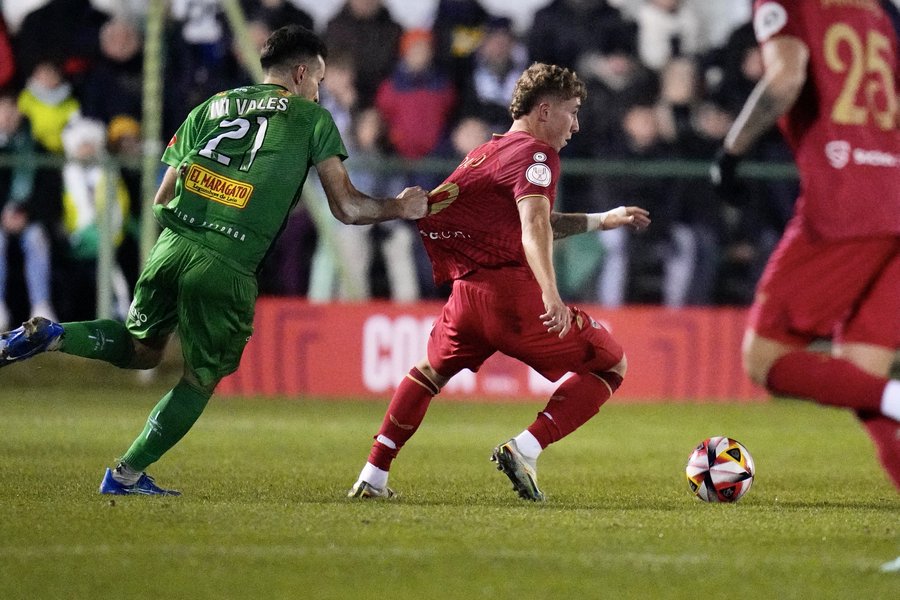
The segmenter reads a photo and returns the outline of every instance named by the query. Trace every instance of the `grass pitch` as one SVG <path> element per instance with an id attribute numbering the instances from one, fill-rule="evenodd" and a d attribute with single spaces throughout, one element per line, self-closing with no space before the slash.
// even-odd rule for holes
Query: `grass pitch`
<path id="1" fill-rule="evenodd" d="M 390 483 L 401 496 L 391 501 L 352 501 L 344 497 L 364 461 L 387 402 L 213 400 L 191 433 L 151 471 L 161 485 L 183 490 L 181 498 L 107 497 L 96 493 L 104 468 L 126 449 L 164 389 L 163 383 L 137 387 L 133 375 L 53 358 L 3 369 L 0 397 L 0 598 L 17 598 L 336 598 L 694 598 L 715 595 L 749 598 L 900 598 L 900 573 L 880 573 L 878 566 L 900 554 L 900 498 L 881 472 L 868 439 L 849 413 L 788 400 L 756 405 L 624 405 L 611 401 L 592 422 L 541 456 L 540 481 L 549 501 L 539 505 L 518 500 L 505 477 L 487 461 L 492 447 L 530 424 L 538 403 L 476 405 L 435 400 L 423 426 L 396 461 Z M 694 444 L 715 434 L 730 435 L 746 445 L 756 460 L 758 476 L 748 495 L 735 505 L 706 505 L 690 496 L 682 469 Z"/>

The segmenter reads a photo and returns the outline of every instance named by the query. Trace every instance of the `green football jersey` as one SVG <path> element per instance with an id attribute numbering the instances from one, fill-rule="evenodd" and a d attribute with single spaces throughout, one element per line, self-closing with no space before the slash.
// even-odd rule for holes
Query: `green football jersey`
<path id="1" fill-rule="evenodd" d="M 348 157 L 342 139 L 330 113 L 316 103 L 292 94 L 277 84 L 258 84 L 221 92 L 196 107 L 177 131 L 163 154 L 162 161 L 179 171 L 174 199 L 166 206 L 155 208 L 158 219 L 166 227 L 217 252 L 236 268 L 254 273 L 284 226 L 288 215 L 297 202 L 311 166 L 333 156 Z"/>

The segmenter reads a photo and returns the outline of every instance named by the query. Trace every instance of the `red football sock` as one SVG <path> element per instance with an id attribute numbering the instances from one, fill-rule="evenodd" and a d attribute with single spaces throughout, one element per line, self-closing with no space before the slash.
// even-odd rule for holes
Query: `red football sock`
<path id="1" fill-rule="evenodd" d="M 883 467 L 898 490 L 900 490 L 900 423 L 882 415 L 875 413 L 858 410 L 857 415 L 876 447 L 879 458 Z"/>
<path id="2" fill-rule="evenodd" d="M 776 394 L 813 400 L 822 404 L 879 412 L 883 393 L 888 382 L 887 378 L 869 374 L 848 360 L 836 358 L 823 354 L 800 350 L 788 353 L 776 360 L 770 369 L 767 378 L 767 388 Z"/>
<path id="3" fill-rule="evenodd" d="M 527 428 L 538 441 L 543 449 L 550 444 L 557 441 L 574 431 L 594 416 L 622 382 L 622 377 L 612 371 L 596 374 L 588 373 L 574 375 L 561 384 L 554 393 L 544 410 L 538 413 L 537 419 Z"/>
<path id="4" fill-rule="evenodd" d="M 413 435 L 421 423 L 433 396 L 439 392 L 439 388 L 416 368 L 412 367 L 408 375 L 399 384 L 392 398 L 379 431 L 368 458 L 368 462 L 383 470 L 388 471 L 393 460 L 401 448 Z M 391 442 L 395 447 L 383 443 L 380 439 Z"/>

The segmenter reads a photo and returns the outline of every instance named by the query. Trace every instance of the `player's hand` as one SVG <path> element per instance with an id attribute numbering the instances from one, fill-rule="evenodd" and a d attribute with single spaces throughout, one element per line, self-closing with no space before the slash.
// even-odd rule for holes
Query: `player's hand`
<path id="1" fill-rule="evenodd" d="M 647 228 L 651 222 L 648 210 L 635 206 L 620 206 L 605 213 L 602 226 L 603 230 L 614 229 L 623 226 L 628 226 L 636 230 L 642 230 Z"/>
<path id="2" fill-rule="evenodd" d="M 545 307 L 545 311 L 540 317 L 544 326 L 547 327 L 549 333 L 557 333 L 561 339 L 568 333 L 571 328 L 571 312 L 556 293 L 553 298 L 546 294 L 542 294 L 543 302 Z"/>
<path id="3" fill-rule="evenodd" d="M 400 219 L 417 220 L 427 216 L 429 211 L 428 200 L 428 192 L 418 186 L 404 189 L 396 198 L 403 201 L 402 203 Z"/>
<path id="4" fill-rule="evenodd" d="M 722 199 L 732 203 L 736 203 L 743 192 L 737 176 L 737 167 L 740 161 L 740 157 L 727 153 L 724 147 L 719 149 L 710 168 L 709 173 L 710 181 L 716 194 Z"/>

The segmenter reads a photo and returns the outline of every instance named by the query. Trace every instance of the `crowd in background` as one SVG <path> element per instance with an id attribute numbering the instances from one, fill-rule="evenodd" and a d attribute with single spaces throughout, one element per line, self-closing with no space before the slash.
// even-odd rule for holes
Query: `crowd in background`
<path id="1" fill-rule="evenodd" d="M 552 0 L 537 9 L 527 30 L 519 31 L 511 19 L 491 13 L 476 0 L 439 0 L 430 28 L 404 28 L 381 0 L 348 0 L 323 24 L 291 0 L 242 0 L 252 43 L 259 48 L 270 32 L 287 23 L 300 23 L 320 32 L 329 47 L 328 67 L 320 100 L 334 115 L 351 157 L 346 165 L 359 189 L 388 196 L 411 184 L 434 188 L 448 171 L 405 169 L 387 172 L 374 167 L 383 157 L 454 160 L 509 126 L 508 104 L 518 75 L 533 60 L 573 67 L 587 85 L 588 97 L 579 114 L 581 130 L 563 151 L 563 159 L 711 159 L 751 89 L 762 75 L 762 63 L 750 23 L 738 24 L 717 44 L 709 38 L 704 14 L 689 0 Z M 126 166 L 114 182 L 100 165 L 104 155 L 138 158 L 142 147 L 143 16 L 140 2 L 112 2 L 108 13 L 86 0 L 50 0 L 23 16 L 14 29 L 0 24 L 0 154 L 47 153 L 65 158 L 64 169 L 39 166 L 0 167 L 2 218 L 0 282 L 0 328 L 32 311 L 66 320 L 92 318 L 98 242 L 97 215 L 110 197 L 118 264 L 113 276 L 118 316 L 124 317 L 138 261 L 136 223 L 141 218 L 140 173 Z M 703 178 L 597 175 L 582 170 L 561 181 L 558 210 L 597 212 L 627 203 L 648 207 L 655 223 L 641 236 L 621 230 L 586 237 L 559 250 L 561 288 L 569 300 L 616 306 L 628 303 L 663 303 L 670 306 L 748 303 L 761 268 L 786 222 L 797 189 L 794 180 L 750 181 L 739 199 L 723 202 Z M 165 33 L 164 138 L 171 135 L 192 107 L 218 91 L 253 82 L 238 53 L 225 12 L 217 0 L 171 0 Z M 386 298 L 402 301 L 441 297 L 448 291 L 434 288 L 427 259 L 410 223 L 348 228 L 334 221 L 328 233 L 338 257 L 334 282 L 325 295 L 347 300 Z M 261 273 L 262 293 L 309 295 L 318 231 L 301 202 Z M 772 132 L 752 158 L 778 163 L 791 160 L 778 132 Z"/>

